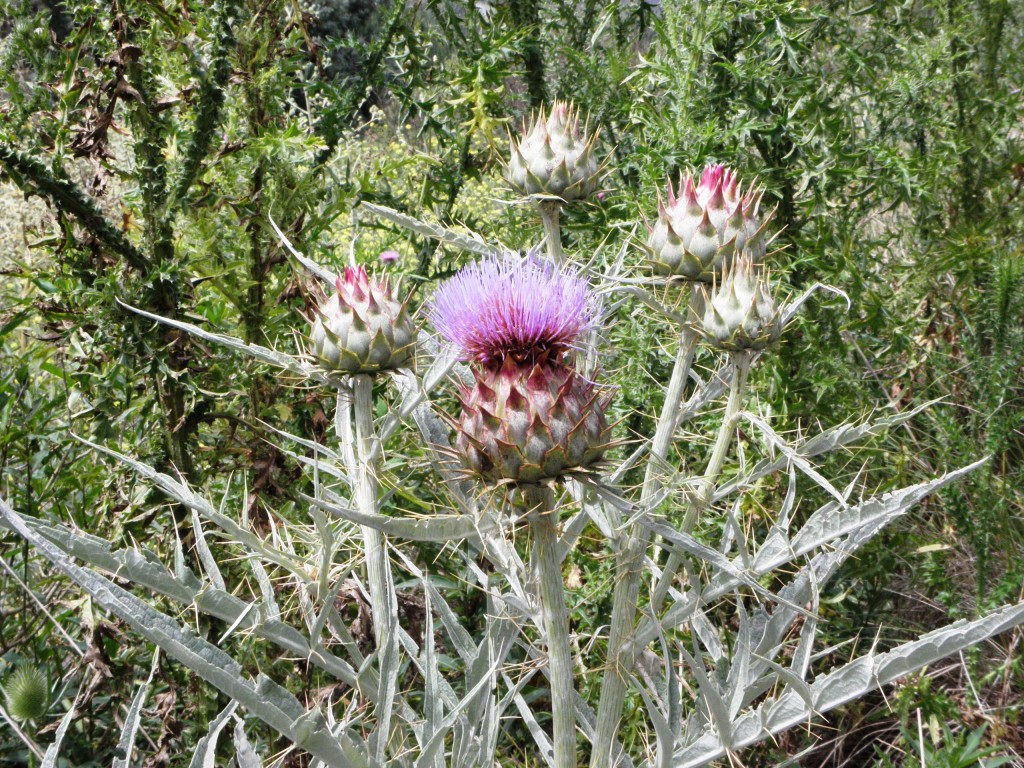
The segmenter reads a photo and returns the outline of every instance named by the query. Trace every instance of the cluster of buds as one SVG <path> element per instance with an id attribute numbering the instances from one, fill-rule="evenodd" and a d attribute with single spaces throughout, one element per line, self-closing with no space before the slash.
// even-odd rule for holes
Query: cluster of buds
<path id="1" fill-rule="evenodd" d="M 335 282 L 336 291 L 317 309 L 312 325 L 311 339 L 315 355 L 325 368 L 349 374 L 375 373 L 408 365 L 414 352 L 416 329 L 407 311 L 406 305 L 395 298 L 387 280 L 371 279 L 363 266 L 347 267 Z"/>
<path id="2" fill-rule="evenodd" d="M 578 113 L 565 102 L 555 102 L 548 115 L 541 107 L 524 139 L 516 140 L 513 136 L 511 159 L 508 170 L 508 179 L 515 189 L 523 195 L 539 195 L 557 197 L 564 201 L 586 198 L 596 190 L 600 170 L 593 151 L 594 137 L 580 132 Z"/>
<path id="3" fill-rule="evenodd" d="M 710 295 L 705 297 L 705 310 L 702 321 L 702 329 L 707 339 L 716 347 L 729 351 L 757 350 L 765 347 L 777 340 L 781 332 L 781 315 L 769 290 L 769 278 L 744 254 L 734 259 L 732 265 L 723 271 L 720 281 L 716 278 L 716 284 Z"/>
<path id="4" fill-rule="evenodd" d="M 656 274 L 693 281 L 710 282 L 728 266 L 736 254 L 745 253 L 757 264 L 763 259 L 769 242 L 764 233 L 773 214 L 761 217 L 760 210 L 762 191 L 756 188 L 741 191 L 736 173 L 720 164 L 705 167 L 698 184 L 690 171 L 683 178 L 676 192 L 669 183 L 666 202 L 659 199 L 659 218 L 651 230 L 648 242 L 651 264 Z"/>
<path id="5" fill-rule="evenodd" d="M 595 320 L 587 283 L 570 270 L 562 270 L 533 256 L 492 256 L 463 270 L 434 293 L 429 313 L 436 328 L 472 366 L 475 384 L 461 389 L 462 415 L 456 423 L 456 448 L 467 467 L 488 481 L 533 484 L 588 468 L 600 460 L 609 442 L 610 430 L 604 415 L 611 395 L 576 372 L 569 351 Z"/>

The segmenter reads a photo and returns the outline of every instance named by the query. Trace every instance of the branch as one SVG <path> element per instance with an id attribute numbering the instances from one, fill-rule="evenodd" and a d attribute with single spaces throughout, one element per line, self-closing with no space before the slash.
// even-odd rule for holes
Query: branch
<path id="1" fill-rule="evenodd" d="M 130 265 L 144 275 L 152 268 L 148 260 L 105 215 L 93 199 L 71 180 L 56 176 L 41 161 L 0 140 L 0 163 L 20 189 L 27 195 L 37 195 L 46 199 L 63 212 L 73 217 L 87 230 L 106 246 L 126 259 Z"/>

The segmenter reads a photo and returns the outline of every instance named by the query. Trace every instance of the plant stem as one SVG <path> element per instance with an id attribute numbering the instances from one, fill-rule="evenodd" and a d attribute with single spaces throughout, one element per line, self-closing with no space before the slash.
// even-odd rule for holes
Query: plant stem
<path id="1" fill-rule="evenodd" d="M 357 509 L 365 513 L 374 514 L 378 513 L 378 484 L 376 476 L 377 461 L 372 458 L 379 455 L 375 448 L 376 438 L 373 426 L 373 380 L 368 374 L 351 376 L 352 396 L 352 418 L 342 418 L 338 420 L 346 433 L 341 437 L 347 444 L 343 450 L 353 488 L 353 500 Z M 396 620 L 396 607 L 383 535 L 377 530 L 367 526 L 361 526 L 364 545 L 368 586 L 373 619 L 374 637 L 378 648 L 383 647 L 387 632 L 391 631 Z M 343 397 L 339 394 L 339 411 L 343 406 Z"/>
<path id="2" fill-rule="evenodd" d="M 596 728 L 590 764 L 591 768 L 606 768 L 617 763 L 617 754 L 612 753 L 618 731 L 630 673 L 633 666 L 633 647 L 631 641 L 634 631 L 641 579 L 650 536 L 647 528 L 635 522 L 628 532 L 620 554 L 609 635 L 607 671 L 602 681 Z M 697 333 L 691 326 L 685 326 L 682 331 L 677 356 L 652 444 L 641 495 L 640 508 L 645 514 L 661 488 L 659 469 L 670 448 L 696 346 Z M 695 301 L 691 292 L 690 303 Z"/>
<path id="3" fill-rule="evenodd" d="M 561 266 L 566 261 L 561 246 L 560 217 L 562 203 L 551 200 L 545 200 L 538 203 L 540 213 L 544 226 L 547 254 L 552 263 Z"/>
<path id="4" fill-rule="evenodd" d="M 552 489 L 542 486 L 522 486 L 522 494 L 530 513 L 528 517 L 533 538 L 532 561 L 539 574 L 541 603 L 548 654 L 548 667 L 552 709 L 554 757 L 554 768 L 577 768 L 573 666 L 569 636 L 568 610 L 565 599 L 556 527 L 556 514 Z"/>
<path id="5" fill-rule="evenodd" d="M 721 426 L 699 490 L 689 504 L 681 528 L 682 533 L 691 534 L 704 511 L 710 503 L 736 429 L 735 421 L 741 406 L 751 359 L 749 351 L 732 353 L 732 361 L 734 366 L 730 383 L 730 392 Z M 668 592 L 669 586 L 683 559 L 675 550 L 671 550 L 666 564 L 651 596 L 650 609 L 652 614 L 656 614 Z"/>

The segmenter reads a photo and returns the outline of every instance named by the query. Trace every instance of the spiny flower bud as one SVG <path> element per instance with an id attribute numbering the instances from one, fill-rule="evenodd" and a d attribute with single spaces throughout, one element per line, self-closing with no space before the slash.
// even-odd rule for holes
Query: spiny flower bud
<path id="1" fill-rule="evenodd" d="M 21 722 L 37 720 L 45 715 L 49 707 L 50 699 L 49 685 L 45 676 L 38 668 L 30 665 L 21 665 L 8 678 L 3 687 L 7 710 L 13 718 Z"/>
<path id="2" fill-rule="evenodd" d="M 666 203 L 659 198 L 659 217 L 649 236 L 650 260 L 656 274 L 696 281 L 709 282 L 732 262 L 734 254 L 746 252 L 757 264 L 764 258 L 768 242 L 765 231 L 774 211 L 762 219 L 759 210 L 763 191 L 755 188 L 741 191 L 736 173 L 722 164 L 706 166 L 697 185 L 691 172 L 687 172 L 681 181 L 677 193 L 669 183 Z"/>
<path id="3" fill-rule="evenodd" d="M 569 201 L 587 197 L 595 190 L 598 182 L 599 167 L 593 153 L 593 138 L 580 133 L 578 114 L 569 104 L 555 101 L 548 116 L 542 107 L 536 116 L 525 138 L 521 140 L 511 139 L 512 150 L 508 173 L 508 179 L 515 189 L 524 195 L 550 195 Z"/>
<path id="4" fill-rule="evenodd" d="M 595 320 L 586 282 L 569 269 L 564 271 L 533 257 L 504 256 L 488 258 L 461 271 L 436 292 L 429 310 L 434 326 L 473 366 L 475 386 L 461 388 L 462 414 L 457 424 L 456 448 L 466 466 L 490 482 L 509 480 L 529 484 L 587 468 L 599 460 L 608 446 L 610 431 L 604 415 L 611 395 L 579 375 L 568 361 L 566 353 Z"/>
<path id="5" fill-rule="evenodd" d="M 405 366 L 410 361 L 414 347 L 416 331 L 405 306 L 394 298 L 387 280 L 371 280 L 363 266 L 348 267 L 336 278 L 336 290 L 317 311 L 312 326 L 311 336 L 314 353 L 325 368 L 352 374 L 376 372 Z"/>
<path id="6" fill-rule="evenodd" d="M 722 349 L 733 351 L 761 349 L 778 339 L 781 331 L 781 316 L 768 289 L 768 277 L 758 273 L 748 256 L 744 255 L 735 259 L 731 267 L 724 272 L 720 283 L 708 298 L 702 323 L 704 333 L 712 344 Z"/>

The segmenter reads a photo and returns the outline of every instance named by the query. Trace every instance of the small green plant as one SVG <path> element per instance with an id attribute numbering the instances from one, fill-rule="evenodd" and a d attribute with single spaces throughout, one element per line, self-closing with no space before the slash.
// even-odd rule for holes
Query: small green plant
<path id="1" fill-rule="evenodd" d="M 1013 757 L 996 754 L 1004 751 L 997 745 L 984 746 L 984 742 L 987 725 L 983 725 L 971 731 L 962 728 L 954 729 L 948 725 L 931 722 L 926 726 L 922 726 L 915 730 L 905 727 L 901 728 L 901 736 L 905 752 L 901 761 L 895 761 L 890 755 L 881 755 L 874 768 L 917 768 L 921 766 L 928 768 L 998 768 L 1013 762 Z"/>

